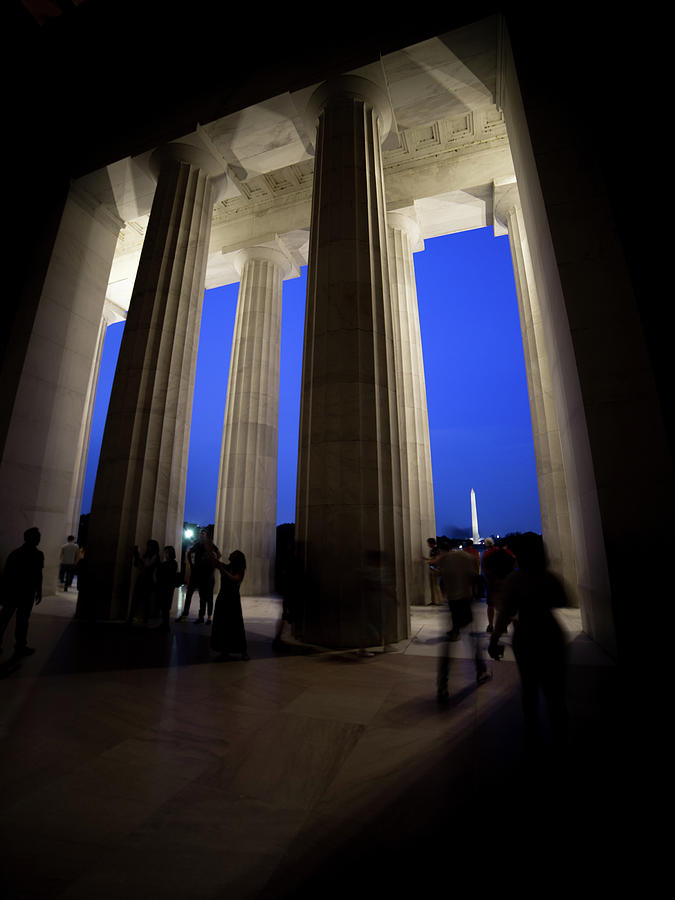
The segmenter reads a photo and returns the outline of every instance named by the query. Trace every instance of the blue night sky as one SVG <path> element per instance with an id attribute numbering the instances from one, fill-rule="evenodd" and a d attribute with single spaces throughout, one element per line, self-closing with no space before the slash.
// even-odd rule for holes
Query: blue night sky
<path id="1" fill-rule="evenodd" d="M 508 237 L 495 238 L 490 227 L 425 241 L 425 250 L 414 255 L 427 391 L 437 528 L 438 533 L 453 536 L 454 528 L 470 534 L 470 489 L 476 490 L 480 535 L 503 534 L 512 531 L 541 530 L 530 415 L 516 297 Z M 221 440 L 238 283 L 205 292 L 196 375 L 184 520 L 205 525 L 214 521 Z M 282 324 L 279 431 L 278 523 L 294 521 L 306 273 L 305 267 L 300 278 L 284 281 Z M 96 401 L 82 511 L 89 512 L 107 407 L 123 329 L 122 322 L 107 329 Z"/>

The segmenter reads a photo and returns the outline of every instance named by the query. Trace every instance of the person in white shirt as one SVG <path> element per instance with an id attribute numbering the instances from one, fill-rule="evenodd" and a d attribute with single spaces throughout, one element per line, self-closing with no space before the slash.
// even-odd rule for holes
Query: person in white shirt
<path id="1" fill-rule="evenodd" d="M 79 547 L 75 540 L 75 535 L 69 535 L 66 542 L 60 549 L 60 564 L 59 581 L 64 585 L 64 591 L 67 592 L 72 583 L 79 551 Z"/>

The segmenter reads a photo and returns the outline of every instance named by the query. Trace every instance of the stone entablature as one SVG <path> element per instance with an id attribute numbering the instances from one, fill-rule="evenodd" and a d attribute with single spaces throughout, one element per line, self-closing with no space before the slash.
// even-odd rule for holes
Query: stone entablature
<path id="1" fill-rule="evenodd" d="M 385 186 L 388 209 L 407 208 L 417 200 L 425 201 L 417 216 L 425 238 L 491 224 L 492 218 L 488 208 L 481 216 L 467 206 L 464 197 L 458 197 L 455 204 L 448 195 L 455 191 L 467 192 L 478 199 L 489 194 L 493 177 L 509 178 L 513 171 L 503 116 L 494 106 L 405 131 L 395 136 L 400 146 L 383 152 Z M 296 266 L 306 265 L 314 164 L 311 158 L 237 184 L 238 196 L 225 196 L 214 207 L 206 285 L 212 288 L 239 280 L 232 260 L 223 258 L 244 246 L 264 243 L 282 236 L 290 246 Z M 121 306 L 128 305 L 149 215 L 127 222 L 121 233 L 111 275 L 109 298 Z M 424 210 L 431 208 L 435 213 L 427 217 Z M 302 230 L 307 232 L 304 238 L 297 235 Z M 429 202 L 440 196 L 440 203 Z M 447 213 L 438 217 L 443 207 Z"/>

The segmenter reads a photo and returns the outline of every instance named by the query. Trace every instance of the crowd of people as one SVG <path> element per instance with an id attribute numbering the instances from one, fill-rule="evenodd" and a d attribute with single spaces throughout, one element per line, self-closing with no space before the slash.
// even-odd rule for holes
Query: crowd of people
<path id="1" fill-rule="evenodd" d="M 199 612 L 194 624 L 211 626 L 211 647 L 221 660 L 236 654 L 244 661 L 249 660 L 239 588 L 246 571 L 246 557 L 239 549 L 230 553 L 227 563 L 223 562 L 220 551 L 213 541 L 207 529 L 201 529 L 198 540 L 188 548 L 185 556 L 186 570 L 184 576 L 179 570 L 174 546 L 166 546 L 161 552 L 158 542 L 150 539 L 142 556 L 138 547 L 134 548 L 133 564 L 137 571 L 130 604 L 127 623 L 130 627 L 139 619 L 146 628 L 153 612 L 159 612 L 161 619 L 160 630 L 170 631 L 170 617 L 175 588 L 186 586 L 182 608 L 176 619 L 177 624 L 183 622 L 188 618 L 193 595 L 197 592 L 199 599 Z M 216 572 L 220 572 L 220 588 L 214 602 Z"/>
<path id="2" fill-rule="evenodd" d="M 470 541 L 451 541 L 446 538 L 427 540 L 432 552 L 423 558 L 447 603 L 451 622 L 444 651 L 439 656 L 437 694 L 439 701 L 449 701 L 448 683 L 451 655 L 449 649 L 450 644 L 463 638 L 471 643 L 477 684 L 481 685 L 490 679 L 486 655 L 499 662 L 503 657 L 503 647 L 499 640 L 511 627 L 513 653 L 520 673 L 526 740 L 529 747 L 542 737 L 538 709 L 540 692 L 546 704 L 550 731 L 554 745 L 564 746 L 567 728 L 565 697 L 566 646 L 564 634 L 553 613 L 553 609 L 568 606 L 568 601 L 561 580 L 549 570 L 543 540 L 539 534 L 528 532 L 499 543 L 487 537 L 482 556 Z M 486 641 L 474 623 L 475 603 L 485 595 L 487 607 Z"/>
<path id="3" fill-rule="evenodd" d="M 564 693 L 566 641 L 552 609 L 568 605 L 563 584 L 548 568 L 542 536 L 531 532 L 498 543 L 487 537 L 481 554 L 471 541 L 453 541 L 445 537 L 427 539 L 428 555 L 422 558 L 429 569 L 431 603 L 446 604 L 451 619 L 444 651 L 438 656 L 437 695 L 442 702 L 449 699 L 450 644 L 461 640 L 470 641 L 478 686 L 490 680 L 487 656 L 498 662 L 503 657 L 502 634 L 512 628 L 512 647 L 521 678 L 525 725 L 528 736 L 534 739 L 539 732 L 538 701 L 540 690 L 546 701 L 552 735 L 556 742 L 563 741 L 566 729 Z M 218 658 L 249 660 L 239 589 L 246 572 L 246 555 L 235 549 L 225 563 L 207 528 L 201 530 L 198 540 L 187 549 L 185 574 L 179 567 L 175 548 L 148 539 L 143 553 L 133 547 L 133 566 L 135 573 L 126 623 L 130 627 L 139 622 L 147 629 L 151 618 L 160 618 L 159 630 L 170 631 L 170 618 L 176 587 L 186 587 L 183 603 L 175 622 L 187 620 L 193 595 L 199 595 L 199 612 L 194 624 L 211 626 L 211 648 Z M 3 572 L 0 642 L 11 619 L 15 616 L 15 645 L 12 662 L 35 652 L 27 643 L 28 625 L 33 605 L 41 602 L 44 555 L 38 548 L 42 536 L 35 526 L 24 531 L 24 544 L 8 555 Z M 59 579 L 65 593 L 85 572 L 85 554 L 70 534 L 59 555 Z M 476 605 L 484 596 L 487 604 L 487 629 L 481 633 L 473 622 Z M 290 618 L 285 600 L 283 617 L 273 644 L 278 648 L 284 621 Z M 363 584 L 376 583 L 378 599 L 382 589 L 379 580 L 363 576 Z M 216 571 L 220 576 L 220 587 L 214 603 Z M 379 560 L 373 560 L 370 569 L 380 572 Z M 372 655 L 361 646 L 360 655 Z"/>
<path id="4" fill-rule="evenodd" d="M 185 575 L 180 571 L 175 547 L 168 545 L 161 549 L 157 540 L 149 539 L 142 554 L 136 545 L 132 554 L 132 566 L 135 573 L 126 622 L 128 628 L 139 622 L 146 629 L 152 619 L 160 617 L 159 631 L 170 632 L 170 617 L 176 588 L 186 586 L 185 598 L 176 622 L 187 620 L 193 593 L 199 594 L 199 614 L 194 623 L 211 625 L 211 646 L 218 659 L 225 659 L 236 653 L 244 661 L 249 660 L 239 588 L 246 571 L 246 556 L 238 549 L 231 553 L 226 564 L 221 559 L 221 554 L 206 529 L 202 529 L 199 539 L 187 549 Z M 34 527 L 24 531 L 24 544 L 10 553 L 5 563 L 2 579 L 0 622 L 0 644 L 11 619 L 15 617 L 15 650 L 5 666 L 9 671 L 19 664 L 20 659 L 36 652 L 27 643 L 29 619 L 34 605 L 41 603 L 44 562 L 44 554 L 38 548 L 41 538 L 40 530 Z M 66 594 L 76 580 L 79 587 L 86 576 L 86 559 L 84 549 L 77 544 L 74 535 L 69 535 L 59 551 L 59 587 Z M 215 572 L 220 572 L 220 589 L 214 602 Z"/>

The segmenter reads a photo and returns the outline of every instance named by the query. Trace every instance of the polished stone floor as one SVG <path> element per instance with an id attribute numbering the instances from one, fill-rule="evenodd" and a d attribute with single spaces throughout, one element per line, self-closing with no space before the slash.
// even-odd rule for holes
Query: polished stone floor
<path id="1" fill-rule="evenodd" d="M 522 747 L 518 673 L 508 646 L 503 663 L 491 663 L 492 681 L 477 688 L 469 645 L 451 644 L 450 704 L 439 706 L 435 698 L 436 661 L 447 626 L 442 609 L 414 609 L 411 639 L 372 657 L 290 645 L 275 653 L 271 643 L 280 611 L 276 598 L 243 599 L 251 662 L 212 662 L 208 628 L 191 622 L 172 626 L 172 634 L 73 621 L 76 592 L 47 598 L 31 617 L 29 641 L 37 652 L 0 681 L 0 809 L 2 861 L 0 895 L 9 898 L 210 898 L 301 898 L 443 890 L 500 891 L 514 881 L 522 894 L 538 897 L 572 891 L 583 876 L 585 888 L 606 887 L 625 835 L 626 795 L 620 779 L 625 725 L 618 714 L 620 683 L 615 666 L 580 630 L 578 612 L 569 609 L 560 615 L 570 640 L 568 699 L 571 721 L 569 747 L 561 758 L 546 749 L 527 755 Z M 485 606 L 477 606 L 477 622 L 484 628 Z"/>

